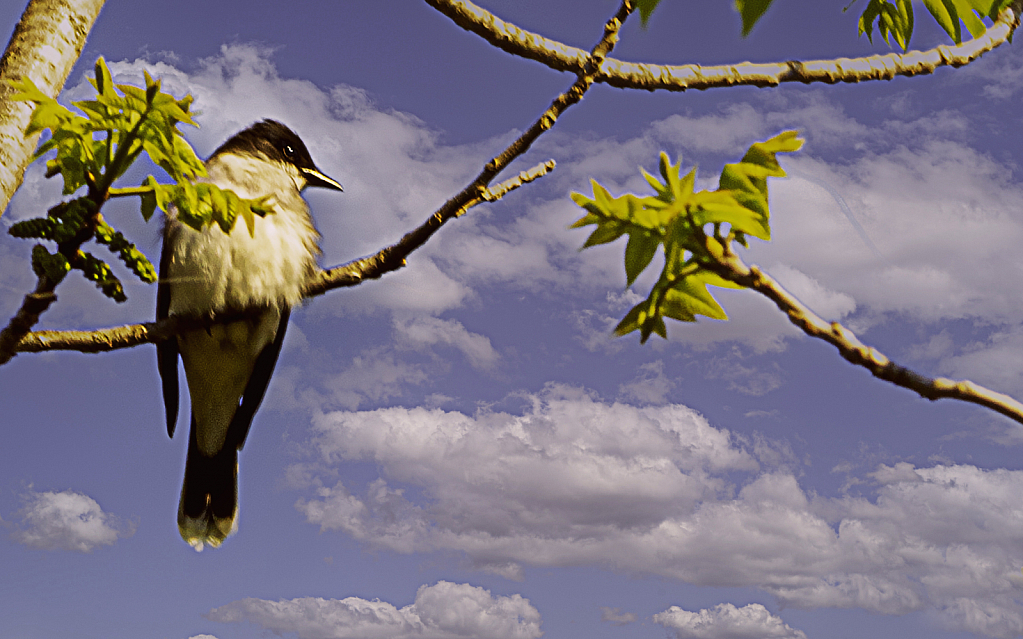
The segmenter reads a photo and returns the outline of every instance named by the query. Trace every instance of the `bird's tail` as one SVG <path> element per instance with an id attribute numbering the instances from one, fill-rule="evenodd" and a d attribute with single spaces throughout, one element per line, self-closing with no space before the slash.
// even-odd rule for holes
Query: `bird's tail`
<path id="1" fill-rule="evenodd" d="M 236 446 L 226 445 L 214 456 L 206 456 L 199 450 L 196 439 L 196 423 L 193 415 L 183 485 L 179 504 L 178 519 L 179 532 L 185 541 L 200 552 L 206 545 L 216 548 L 237 528 L 236 520 L 238 508 L 237 488 L 238 452 Z"/>

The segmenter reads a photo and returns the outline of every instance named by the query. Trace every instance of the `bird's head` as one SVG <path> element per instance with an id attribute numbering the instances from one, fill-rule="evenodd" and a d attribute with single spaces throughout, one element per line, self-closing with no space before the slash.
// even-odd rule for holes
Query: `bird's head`
<path id="1" fill-rule="evenodd" d="M 343 191 L 341 184 L 323 173 L 316 167 L 307 148 L 298 135 L 286 126 L 276 121 L 267 119 L 257 123 L 238 133 L 217 148 L 212 157 L 227 154 L 253 157 L 279 164 L 295 172 L 300 191 L 304 187 L 319 187 Z"/>

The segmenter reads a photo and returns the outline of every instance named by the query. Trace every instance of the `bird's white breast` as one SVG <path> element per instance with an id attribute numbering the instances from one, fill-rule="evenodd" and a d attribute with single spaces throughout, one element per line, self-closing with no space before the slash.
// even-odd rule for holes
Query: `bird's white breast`
<path id="1" fill-rule="evenodd" d="M 279 165 L 234 155 L 223 155 L 212 158 L 207 166 L 210 181 L 223 188 L 231 189 L 241 198 L 273 197 L 275 213 L 255 218 L 254 235 L 250 235 L 247 224 L 239 217 L 230 234 L 226 234 L 215 224 L 198 233 L 179 222 L 174 213 L 168 215 L 166 234 L 172 250 L 168 273 L 172 286 L 170 314 L 206 313 L 228 309 L 242 309 L 260 305 L 293 306 L 301 302 L 304 283 L 315 270 L 319 235 L 312 222 L 307 205 L 300 195 L 301 178 L 294 169 L 287 171 Z"/>

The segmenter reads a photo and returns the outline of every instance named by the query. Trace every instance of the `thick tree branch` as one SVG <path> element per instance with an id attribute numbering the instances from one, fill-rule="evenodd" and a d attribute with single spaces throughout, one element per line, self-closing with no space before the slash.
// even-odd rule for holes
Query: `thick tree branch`
<path id="1" fill-rule="evenodd" d="M 9 99 L 14 92 L 9 82 L 27 76 L 46 94 L 54 97 L 59 94 L 71 70 L 83 49 L 87 36 L 105 0 L 31 0 L 22 16 L 0 61 L 0 215 L 4 212 L 11 198 L 21 183 L 25 169 L 35 148 L 39 134 L 26 138 L 24 134 L 32 112 L 32 105 L 25 102 L 15 102 Z"/>
<path id="2" fill-rule="evenodd" d="M 1023 404 L 1009 396 L 993 391 L 969 381 L 957 381 L 945 378 L 930 378 L 895 363 L 874 348 L 866 346 L 850 331 L 837 322 L 828 323 L 782 288 L 778 282 L 755 266 L 748 266 L 728 247 L 724 255 L 706 266 L 728 280 L 761 293 L 773 301 L 777 307 L 789 317 L 790 321 L 810 336 L 826 341 L 836 347 L 843 358 L 854 364 L 868 369 L 875 377 L 913 391 L 929 400 L 951 398 L 984 406 L 1023 424 Z"/>
<path id="3" fill-rule="evenodd" d="M 776 86 L 784 82 L 822 83 L 857 82 L 872 80 L 890 80 L 899 75 L 910 76 L 929 74 L 942 66 L 962 67 L 1008 40 L 1019 24 L 1020 1 L 1000 14 L 994 24 L 981 37 L 953 46 L 939 46 L 931 50 L 848 59 L 797 61 L 755 64 L 747 62 L 723 66 L 639 64 L 608 58 L 593 80 L 620 88 L 676 91 L 697 90 L 742 85 L 763 87 Z M 556 70 L 577 73 L 586 65 L 587 52 L 524 30 L 502 20 L 468 0 L 425 0 L 432 6 L 463 28 L 481 37 L 494 46 L 508 53 L 539 62 Z"/>

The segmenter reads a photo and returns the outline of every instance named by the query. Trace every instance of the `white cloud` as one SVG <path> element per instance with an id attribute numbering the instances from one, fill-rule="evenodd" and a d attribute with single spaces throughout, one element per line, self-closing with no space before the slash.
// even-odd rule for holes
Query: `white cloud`
<path id="1" fill-rule="evenodd" d="M 484 336 L 468 331 L 460 322 L 430 317 L 413 317 L 407 318 L 395 319 L 394 325 L 400 344 L 418 350 L 423 350 L 438 344 L 451 346 L 461 351 L 471 365 L 478 369 L 492 369 L 499 360 L 499 355 L 493 348 L 489 339 Z"/>
<path id="2" fill-rule="evenodd" d="M 753 470 L 758 466 L 750 455 L 729 445 L 729 432 L 713 429 L 696 412 L 681 406 L 638 408 L 622 404 L 603 405 L 577 389 L 553 387 L 543 396 L 526 397 L 533 407 L 522 416 L 482 411 L 474 417 L 438 410 L 392 408 L 358 413 L 338 412 L 315 417 L 317 449 L 325 462 L 370 458 L 383 467 L 388 480 L 424 486 L 439 499 L 427 513 L 382 479 L 372 483 L 364 499 L 352 494 L 342 485 L 320 489 L 317 499 L 300 501 L 299 509 L 324 529 L 340 529 L 372 543 L 404 552 L 451 544 L 455 548 L 479 546 L 481 554 L 469 553 L 481 565 L 522 561 L 535 535 L 554 534 L 560 544 L 572 537 L 591 538 L 595 541 L 641 533 L 662 521 L 666 513 L 688 513 L 700 499 L 728 489 L 726 481 L 710 476 L 710 471 Z M 494 553 L 489 541 L 510 545 L 507 553 Z"/>
<path id="3" fill-rule="evenodd" d="M 782 386 L 782 377 L 776 366 L 770 371 L 766 371 L 742 364 L 742 355 L 737 349 L 733 349 L 731 353 L 720 357 L 711 357 L 705 360 L 705 374 L 708 379 L 722 379 L 728 381 L 728 389 L 752 396 L 762 396 Z"/>
<path id="4" fill-rule="evenodd" d="M 321 393 L 311 390 L 295 390 L 306 404 L 318 406 L 337 406 L 353 409 L 367 401 L 379 401 L 402 395 L 405 386 L 421 384 L 429 378 L 423 367 L 398 360 L 390 353 L 377 349 L 367 349 L 352 359 L 351 365 L 341 372 L 327 377 L 323 382 L 323 387 L 329 389 Z"/>
<path id="5" fill-rule="evenodd" d="M 64 550 L 87 553 L 100 546 L 111 545 L 120 537 L 126 537 L 134 534 L 134 525 L 124 524 L 112 515 L 103 511 L 95 500 L 83 494 L 68 490 L 60 492 L 29 492 L 24 496 L 25 504 L 19 513 L 21 522 L 11 536 L 15 541 L 31 547 L 46 550 Z"/>
<path id="6" fill-rule="evenodd" d="M 709 152 L 742 154 L 752 141 L 765 136 L 767 127 L 762 112 L 746 102 L 725 106 L 720 115 L 715 114 L 692 117 L 681 115 L 673 115 L 652 124 L 651 128 L 653 135 L 660 139 L 683 147 L 692 153 Z M 691 156 L 684 159 L 688 165 L 695 160 Z"/>
<path id="7" fill-rule="evenodd" d="M 829 290 L 818 281 L 790 266 L 782 264 L 768 270 L 772 276 L 789 292 L 809 307 L 817 314 L 827 320 L 838 320 L 856 310 L 856 304 L 854 299 L 848 295 Z"/>
<path id="8" fill-rule="evenodd" d="M 1006 285 L 1004 274 L 1018 270 L 1021 261 L 1015 248 L 1023 238 L 1023 224 L 1013 212 L 1022 192 L 1010 182 L 1002 164 L 963 145 L 932 140 L 915 149 L 899 148 L 883 154 L 862 155 L 847 168 L 830 167 L 805 156 L 789 160 L 798 170 L 828 184 L 840 194 L 883 257 L 877 259 L 860 238 L 848 217 L 833 198 L 816 184 L 797 178 L 776 182 L 772 202 L 774 242 L 754 245 L 749 258 L 768 264 L 784 264 L 807 275 L 828 290 L 847 296 L 874 312 L 898 312 L 923 321 L 979 317 L 992 322 L 1020 322 L 1023 317 L 1014 301 L 1019 293 Z"/>
<path id="9" fill-rule="evenodd" d="M 652 362 L 641 365 L 639 375 L 632 381 L 619 386 L 619 394 L 625 399 L 629 399 L 642 403 L 650 403 L 663 404 L 670 390 L 675 386 L 675 382 L 664 374 L 664 364 L 662 360 Z"/>
<path id="10" fill-rule="evenodd" d="M 347 534 L 373 547 L 403 553 L 441 551 L 463 552 L 476 568 L 520 579 L 522 563 L 544 566 L 600 565 L 631 573 L 647 573 L 705 586 L 758 587 L 787 607 L 856 607 L 888 615 L 931 609 L 953 628 L 999 637 L 1023 630 L 1023 610 L 1015 596 L 1023 583 L 1023 509 L 1014 496 L 1023 491 L 1023 471 L 987 470 L 959 465 L 878 467 L 861 485 L 876 487 L 876 497 L 825 498 L 808 494 L 797 482 L 798 465 L 785 444 L 756 438 L 751 448 L 682 405 L 638 407 L 605 403 L 578 389 L 552 386 L 542 394 L 524 397 L 531 405 L 522 415 L 481 411 L 473 416 L 439 410 L 392 408 L 357 413 L 337 412 L 316 417 L 314 445 L 317 457 L 301 471 L 324 477 L 296 506 L 313 525 Z M 381 468 L 381 476 L 363 487 L 334 482 L 335 464 L 368 460 Z"/>
<path id="11" fill-rule="evenodd" d="M 754 603 L 739 608 L 729 603 L 723 603 L 712 609 L 702 609 L 698 612 L 693 612 L 674 606 L 663 612 L 656 614 L 653 618 L 655 622 L 674 632 L 676 639 L 806 639 L 806 633 L 789 627 L 780 617 L 771 614 L 763 605 Z"/>
<path id="12" fill-rule="evenodd" d="M 659 142 L 680 146 L 690 154 L 713 153 L 741 157 L 752 142 L 770 137 L 785 129 L 797 129 L 810 138 L 817 148 L 849 145 L 851 141 L 865 142 L 883 140 L 883 133 L 862 124 L 845 114 L 841 106 L 830 102 L 819 93 L 800 96 L 770 96 L 758 104 L 734 103 L 724 106 L 719 113 L 699 116 L 676 115 L 651 123 L 649 134 Z M 700 159 L 692 154 L 683 157 L 687 165 L 697 163 Z"/>
<path id="13" fill-rule="evenodd" d="M 387 602 L 350 597 L 341 600 L 306 597 L 289 600 L 271 601 L 250 598 L 236 601 L 212 610 L 206 616 L 211 620 L 221 622 L 251 622 L 277 634 L 296 633 L 299 639 L 456 639 L 469 637 L 483 639 L 536 639 L 542 635 L 540 614 L 528 600 L 517 594 L 509 596 L 493 596 L 490 591 L 469 585 L 441 581 L 434 585 L 419 587 L 414 603 L 400 609 Z"/>
<path id="14" fill-rule="evenodd" d="M 638 620 L 638 616 L 634 613 L 628 612 L 622 613 L 618 607 L 609 607 L 601 606 L 601 621 L 611 623 L 616 626 L 623 626 Z"/>
<path id="15" fill-rule="evenodd" d="M 973 381 L 999 389 L 1004 389 L 1018 393 L 1023 390 L 1023 368 L 1020 364 L 1023 359 L 1023 326 L 1015 326 L 991 333 L 985 340 L 964 345 L 957 351 L 940 353 L 939 370 L 944 374 L 967 378 Z M 945 339 L 940 338 L 930 343 L 935 349 L 940 348 L 946 340 L 952 345 L 946 334 Z"/>

